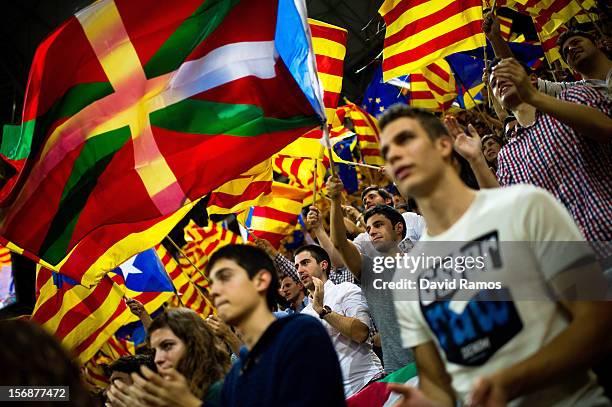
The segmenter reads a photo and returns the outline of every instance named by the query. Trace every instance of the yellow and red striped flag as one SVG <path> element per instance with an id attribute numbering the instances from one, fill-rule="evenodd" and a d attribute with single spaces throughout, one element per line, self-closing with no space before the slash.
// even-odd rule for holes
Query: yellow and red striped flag
<path id="1" fill-rule="evenodd" d="M 557 45 L 557 41 L 560 35 L 568 29 L 562 26 L 557 28 L 557 30 L 553 32 L 548 31 L 538 23 L 534 20 L 534 25 L 546 58 L 550 64 L 558 60 L 562 63 L 563 66 L 568 67 L 561 56 L 559 48 Z"/>
<path id="2" fill-rule="evenodd" d="M 281 240 L 287 236 L 295 229 L 298 217 L 301 212 L 306 191 L 283 183 L 275 182 L 272 188 L 273 199 L 270 203 L 264 206 L 258 206 L 252 207 L 248 213 L 245 212 L 238 216 L 240 223 L 250 230 L 258 237 L 266 239 L 276 248 L 280 246 Z"/>
<path id="3" fill-rule="evenodd" d="M 532 15 L 536 23 L 542 27 L 546 32 L 551 33 L 555 32 L 558 28 L 567 22 L 576 15 L 584 10 L 587 10 L 595 6 L 595 0 L 548 0 L 539 3 L 537 7 L 534 10 Z"/>
<path id="4" fill-rule="evenodd" d="M 274 165 L 274 171 L 290 179 L 287 185 L 300 189 L 304 192 L 303 205 L 311 203 L 314 193 L 315 182 L 316 188 L 320 190 L 324 184 L 326 171 L 329 166 L 329 161 L 326 156 L 323 160 L 317 160 L 316 171 L 316 180 L 315 177 L 315 159 L 304 158 L 279 155 L 275 155 L 273 159 Z"/>
<path id="5" fill-rule="evenodd" d="M 338 104 L 342 87 L 344 58 L 346 54 L 347 30 L 327 23 L 309 18 L 308 21 L 310 28 L 312 37 L 313 49 L 316 57 L 317 67 L 317 72 L 323 88 L 324 104 L 328 121 L 330 121 Z"/>
<path id="6" fill-rule="evenodd" d="M 497 16 L 498 19 L 500 24 L 500 30 L 502 38 L 507 42 L 509 42 L 511 37 L 513 20 L 510 18 L 501 16 Z"/>
<path id="7" fill-rule="evenodd" d="M 200 227 L 191 221 L 184 229 L 184 235 L 186 243 L 183 248 L 183 251 L 198 268 L 203 273 L 210 257 L 215 251 L 228 244 L 233 244 L 242 243 L 242 237 L 223 227 L 222 224 L 210 222 L 206 227 Z M 204 289 L 208 288 L 209 283 L 205 276 L 196 270 L 191 265 L 188 260 L 181 256 L 178 260 L 181 265 L 195 284 Z"/>
<path id="8" fill-rule="evenodd" d="M 386 24 L 386 30 L 383 53 L 383 77 L 384 81 L 412 73 L 447 55 L 458 52 L 477 48 L 485 45 L 485 37 L 482 31 L 482 0 L 385 0 L 379 11 Z"/>
<path id="9" fill-rule="evenodd" d="M 211 302 L 205 293 L 206 289 L 199 288 L 189 275 L 198 271 L 193 270 L 193 266 L 189 264 L 190 270 L 178 263 L 166 249 L 161 245 L 157 245 L 155 249 L 160 259 L 172 281 L 178 296 L 174 295 L 172 305 L 177 306 L 186 307 L 191 309 L 204 317 L 208 316 L 214 312 L 214 308 Z"/>
<path id="10" fill-rule="evenodd" d="M 218 188 L 212 191 L 207 206 L 207 211 L 209 215 L 224 215 L 242 212 L 252 206 L 265 201 L 269 195 L 271 190 L 273 175 L 271 159 L 266 159 L 239 176 L 225 183 Z"/>
<path id="11" fill-rule="evenodd" d="M 371 165 L 376 165 L 380 166 L 384 165 L 384 161 L 381 156 L 380 151 L 380 131 L 378 127 L 378 121 L 354 103 L 350 103 L 337 109 L 334 123 L 343 123 L 347 116 L 352 122 L 354 127 L 354 131 L 357 136 L 358 143 L 364 163 Z"/>
<path id="12" fill-rule="evenodd" d="M 104 276 L 96 286 L 89 288 L 79 285 L 73 280 L 44 268 L 40 267 L 37 273 L 37 301 L 31 318 L 55 336 L 83 363 L 92 358 L 95 354 L 119 328 L 129 322 L 137 320 L 123 301 L 125 296 L 141 301 L 149 314 L 156 310 L 172 297 L 173 292 L 135 292 L 125 287 L 122 276 L 112 273 Z"/>
<path id="13" fill-rule="evenodd" d="M 457 87 L 453 73 L 449 64 L 446 60 L 442 59 L 432 63 L 418 72 L 410 75 L 410 85 L 411 85 L 409 102 L 411 106 L 437 111 L 445 111 L 449 109 L 457 96 Z"/>

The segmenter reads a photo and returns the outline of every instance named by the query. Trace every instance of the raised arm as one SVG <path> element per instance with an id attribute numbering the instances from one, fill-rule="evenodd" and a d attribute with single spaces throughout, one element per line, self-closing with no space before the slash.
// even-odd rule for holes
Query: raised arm
<path id="1" fill-rule="evenodd" d="M 496 57 L 501 58 L 510 58 L 514 56 L 509 46 L 501 35 L 499 20 L 497 18 L 492 12 L 488 12 L 483 17 L 483 23 L 482 28 L 484 33 L 491 43 Z"/>
<path id="2" fill-rule="evenodd" d="M 356 316 L 344 315 L 333 310 L 327 314 L 322 318 L 328 323 L 346 337 L 356 342 L 361 343 L 365 342 L 369 336 L 369 326 L 363 322 Z M 313 282 L 315 286 L 312 303 L 314 311 L 320 314 L 324 306 L 324 283 L 320 279 L 313 277 Z M 345 298 L 345 302 L 344 306 L 354 303 L 350 298 Z M 355 314 L 360 314 L 359 304 L 355 304 Z M 363 312 L 367 312 L 367 308 L 363 305 Z"/>
<path id="3" fill-rule="evenodd" d="M 490 169 L 482 152 L 482 145 L 479 135 L 472 125 L 468 125 L 469 137 L 466 133 L 460 126 L 455 118 L 451 116 L 447 116 L 444 120 L 445 125 L 454 141 L 454 147 L 456 151 L 468 161 L 475 175 L 480 188 L 496 188 L 500 186 L 494 173 Z"/>
<path id="4" fill-rule="evenodd" d="M 570 127 L 583 136 L 601 142 L 609 142 L 612 138 L 612 120 L 606 114 L 595 108 L 581 103 L 574 103 L 558 99 L 540 92 L 533 86 L 522 66 L 513 58 L 502 60 L 493 70 L 493 74 L 497 77 L 512 81 L 516 86 L 522 100 L 539 110 L 554 117 Z"/>
<path id="5" fill-rule="evenodd" d="M 338 251 L 345 265 L 358 280 L 361 274 L 362 259 L 361 255 L 353 243 L 348 240 L 346 236 L 346 229 L 344 223 L 344 218 L 340 200 L 340 196 L 343 186 L 341 180 L 336 176 L 332 176 L 328 181 L 328 197 L 332 200 L 330 216 L 330 228 L 331 240 L 333 244 Z"/>

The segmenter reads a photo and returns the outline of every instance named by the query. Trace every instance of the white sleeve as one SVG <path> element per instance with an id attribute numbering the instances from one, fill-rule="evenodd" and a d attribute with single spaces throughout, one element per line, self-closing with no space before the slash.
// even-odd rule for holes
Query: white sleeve
<path id="1" fill-rule="evenodd" d="M 556 82 L 545 80 L 538 78 L 537 86 L 539 91 L 546 94 L 554 97 L 558 97 L 560 93 L 574 86 L 584 85 L 585 83 L 584 81 L 570 82 Z"/>
<path id="2" fill-rule="evenodd" d="M 431 335 L 426 326 L 417 301 L 394 301 L 396 311 L 396 315 L 400 329 L 402 344 L 406 348 L 411 348 L 431 341 L 434 339 Z"/>
<path id="3" fill-rule="evenodd" d="M 371 319 L 366 299 L 361 290 L 357 285 L 350 283 L 343 283 L 339 285 L 345 290 L 340 303 L 342 310 L 342 315 L 347 317 L 356 318 L 368 326 L 369 329 L 372 329 L 371 323 Z"/>
<path id="4" fill-rule="evenodd" d="M 549 281 L 557 274 L 567 269 L 579 260 L 594 258 L 594 253 L 582 236 L 574 221 L 565 207 L 548 192 L 539 188 L 525 186 L 525 192 L 516 195 L 521 195 L 518 205 L 522 205 L 524 211 L 521 222 L 515 226 L 524 228 L 527 234 L 525 240 L 530 242 L 536 258 L 545 279 Z"/>

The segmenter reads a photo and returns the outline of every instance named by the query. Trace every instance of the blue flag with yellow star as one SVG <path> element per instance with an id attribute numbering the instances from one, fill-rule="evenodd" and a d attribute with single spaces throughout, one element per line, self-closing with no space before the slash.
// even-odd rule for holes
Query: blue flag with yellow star
<path id="1" fill-rule="evenodd" d="M 382 66 L 379 65 L 376 70 L 373 77 L 365 92 L 362 107 L 372 116 L 377 117 L 390 106 L 397 103 L 408 104 L 408 99 L 401 91 L 401 89 L 393 85 L 383 82 L 382 75 Z"/>

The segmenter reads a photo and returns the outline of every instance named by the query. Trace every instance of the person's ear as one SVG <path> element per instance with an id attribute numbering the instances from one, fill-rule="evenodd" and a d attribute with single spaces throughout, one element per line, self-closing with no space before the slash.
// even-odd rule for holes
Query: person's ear
<path id="1" fill-rule="evenodd" d="M 404 226 L 401 222 L 397 222 L 394 228 L 394 229 L 398 235 L 398 236 L 400 239 L 401 240 L 403 236 Z"/>
<path id="2" fill-rule="evenodd" d="M 320 264 L 321 269 L 326 271 L 325 272 L 326 276 L 329 276 L 329 272 L 330 264 L 326 261 L 328 260 L 322 260 Z"/>
<path id="3" fill-rule="evenodd" d="M 444 159 L 450 159 L 452 155 L 454 142 L 452 138 L 448 135 L 442 135 L 435 140 L 435 147 L 441 154 Z"/>
<path id="4" fill-rule="evenodd" d="M 253 278 L 252 280 L 254 284 L 257 291 L 261 293 L 261 292 L 266 293 L 271 283 L 272 278 L 270 270 L 261 269 Z"/>

